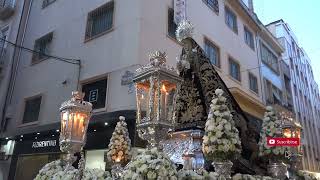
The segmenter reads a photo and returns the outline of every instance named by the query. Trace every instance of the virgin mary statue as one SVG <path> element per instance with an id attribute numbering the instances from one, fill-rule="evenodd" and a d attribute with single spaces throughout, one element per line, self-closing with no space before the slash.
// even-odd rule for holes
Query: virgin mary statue
<path id="1" fill-rule="evenodd" d="M 180 23 L 176 32 L 176 36 L 183 46 L 182 52 L 177 61 L 177 67 L 179 75 L 182 77 L 183 81 L 177 94 L 174 115 L 175 127 L 175 131 L 193 129 L 204 129 L 205 123 L 207 119 L 213 95 L 216 89 L 221 89 L 226 93 L 227 105 L 231 112 L 236 125 L 239 131 L 243 149 L 244 155 L 248 159 L 253 159 L 258 149 L 257 140 L 259 137 L 259 132 L 255 131 L 254 126 L 251 126 L 249 121 L 229 90 L 206 56 L 206 55 L 202 49 L 192 37 L 193 29 L 192 24 L 185 20 Z"/>

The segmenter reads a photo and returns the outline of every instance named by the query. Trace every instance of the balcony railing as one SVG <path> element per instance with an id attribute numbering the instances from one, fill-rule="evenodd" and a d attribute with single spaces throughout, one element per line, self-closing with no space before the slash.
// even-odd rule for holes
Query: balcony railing
<path id="1" fill-rule="evenodd" d="M 4 20 L 10 17 L 14 12 L 15 8 L 15 4 L 16 0 L 0 0 L 0 19 L 3 20 Z"/>

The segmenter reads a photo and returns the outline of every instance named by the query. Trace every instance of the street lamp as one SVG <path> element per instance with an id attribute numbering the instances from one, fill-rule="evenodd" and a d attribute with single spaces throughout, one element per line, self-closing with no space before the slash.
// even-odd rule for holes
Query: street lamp
<path id="1" fill-rule="evenodd" d="M 133 80 L 135 83 L 136 90 L 137 112 L 137 121 L 136 123 L 138 134 L 141 138 L 149 142 L 149 148 L 154 147 L 158 147 L 159 143 L 167 136 L 168 130 L 172 128 L 174 124 L 172 120 L 173 114 L 173 108 L 175 95 L 177 91 L 179 85 L 182 80 L 174 70 L 173 68 L 168 68 L 166 65 L 166 54 L 159 51 L 155 51 L 157 52 L 150 54 L 149 58 L 150 62 L 146 65 L 138 69 L 136 74 Z"/>
<path id="2" fill-rule="evenodd" d="M 61 129 L 59 143 L 61 152 L 67 153 L 65 160 L 67 164 L 66 172 L 72 165 L 72 164 L 76 159 L 73 153 L 81 152 L 83 147 L 86 142 L 86 135 L 92 109 L 92 104 L 83 100 L 84 94 L 80 92 L 76 91 L 72 93 L 72 98 L 62 103 L 60 108 L 61 122 Z M 84 166 L 83 161 L 83 154 L 81 154 L 81 159 L 79 164 L 79 168 L 80 176 L 81 177 L 83 170 Z"/>

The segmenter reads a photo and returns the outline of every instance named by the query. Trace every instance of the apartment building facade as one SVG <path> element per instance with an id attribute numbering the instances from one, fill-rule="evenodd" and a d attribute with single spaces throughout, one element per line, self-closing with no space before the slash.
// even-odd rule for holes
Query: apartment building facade
<path id="1" fill-rule="evenodd" d="M 26 14 L 22 20 L 25 24 L 20 35 L 26 38 L 19 42 L 21 46 L 41 53 L 22 50 L 19 57 L 15 57 L 16 68 L 11 89 L 5 110 L 5 128 L 2 128 L 1 137 L 3 141 L 12 140 L 16 142 L 11 165 L 9 178 L 21 179 L 25 177 L 32 177 L 43 164 L 60 157 L 58 144 L 59 128 L 59 108 L 62 102 L 69 99 L 72 91 L 78 89 L 86 93 L 85 100 L 92 102 L 94 109 L 88 131 L 88 139 L 86 147 L 86 166 L 90 168 L 107 168 L 107 164 L 104 159 L 104 154 L 110 137 L 119 115 L 126 116 L 129 128 L 129 132 L 133 142 L 139 144 L 139 140 L 134 133 L 136 103 L 134 89 L 131 79 L 138 66 L 148 63 L 148 54 L 156 50 L 165 51 L 167 55 L 167 63 L 173 67 L 182 47 L 175 38 L 174 33 L 177 26 L 174 22 L 173 0 L 139 0 L 133 1 L 119 0 L 115 1 L 105 0 L 77 1 L 45 0 L 41 1 L 25 0 L 24 9 Z M 194 39 L 202 46 L 210 60 L 250 120 L 254 122 L 258 131 L 262 122 L 266 101 L 263 82 L 268 73 L 262 74 L 261 64 L 262 56 L 259 55 L 262 42 L 278 58 L 282 51 L 281 47 L 277 41 L 252 15 L 253 10 L 251 1 L 215 0 L 204 0 L 202 1 L 188 1 L 186 12 L 189 20 L 194 24 L 195 30 Z M 52 146 L 41 148 L 32 145 L 40 141 L 53 141 Z M 277 86 L 277 80 L 273 77 L 269 77 L 270 81 Z M 78 62 L 82 62 L 80 72 L 78 65 L 69 62 Z M 30 164 L 28 172 L 22 167 Z"/>
<path id="2" fill-rule="evenodd" d="M 305 169 L 312 171 L 319 171 L 320 169 L 319 159 L 320 153 L 320 141 L 319 102 L 320 102 L 318 86 L 314 79 L 313 70 L 311 65 L 311 61 L 304 50 L 299 45 L 297 39 L 292 30 L 286 22 L 281 19 L 267 25 L 267 27 L 283 46 L 285 50 L 282 56 L 282 61 L 289 69 L 291 77 L 291 82 L 287 85 L 292 91 L 291 100 L 293 104 L 296 119 L 299 121 L 303 128 L 304 135 L 303 144 L 303 165 Z"/>
<path id="3" fill-rule="evenodd" d="M 9 0 L 2 0 L 0 3 L 0 110 L 0 127 L 4 126 L 2 119 L 4 118 L 3 113 L 3 108 L 4 108 L 11 76 L 13 63 L 13 54 L 15 53 L 15 49 L 13 45 L 8 42 L 16 42 L 17 38 L 18 30 L 21 24 L 20 22 L 23 9 L 23 1 Z M 0 141 L 0 179 L 7 179 L 11 162 L 11 156 L 13 152 L 15 141 L 9 139 L 6 141 Z"/>

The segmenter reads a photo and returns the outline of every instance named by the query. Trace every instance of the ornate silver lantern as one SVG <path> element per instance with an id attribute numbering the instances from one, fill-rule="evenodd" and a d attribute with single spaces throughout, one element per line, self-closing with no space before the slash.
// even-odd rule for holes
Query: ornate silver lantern
<path id="1" fill-rule="evenodd" d="M 81 152 L 83 147 L 86 142 L 86 135 L 89 122 L 91 115 L 92 108 L 92 104 L 83 100 L 84 94 L 80 92 L 76 91 L 72 93 L 72 97 L 70 100 L 63 102 L 60 108 L 61 122 L 61 129 L 59 143 L 61 152 L 68 153 L 64 160 L 65 160 L 67 164 L 67 168 L 72 166 L 72 163 L 77 159 L 74 157 L 74 153 Z M 79 164 L 79 168 L 80 172 L 84 165 L 83 164 L 84 158 L 83 160 L 83 153 Z"/>
<path id="2" fill-rule="evenodd" d="M 280 115 L 282 122 L 282 131 L 283 137 L 288 138 L 297 138 L 301 139 L 302 127 L 299 123 L 295 122 L 294 121 L 293 114 L 289 112 L 285 112 L 283 111 L 278 114 Z M 294 172 L 302 169 L 302 152 L 301 145 L 300 145 L 296 147 L 290 147 L 289 146 L 288 151 L 286 154 L 287 158 L 289 158 L 290 168 L 289 170 L 294 171 Z"/>
<path id="3" fill-rule="evenodd" d="M 159 143 L 167 136 L 167 132 L 174 126 L 172 121 L 174 98 L 178 88 L 177 88 L 182 80 L 174 70 L 173 68 L 168 68 L 166 65 L 166 54 L 157 51 L 149 56 L 150 62 L 146 65 L 138 69 L 136 74 L 133 80 L 135 82 L 136 90 L 137 112 L 137 120 L 136 124 L 138 133 L 141 138 L 149 142 L 149 147 L 158 147 Z"/>

